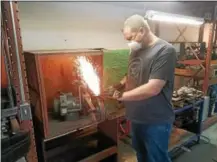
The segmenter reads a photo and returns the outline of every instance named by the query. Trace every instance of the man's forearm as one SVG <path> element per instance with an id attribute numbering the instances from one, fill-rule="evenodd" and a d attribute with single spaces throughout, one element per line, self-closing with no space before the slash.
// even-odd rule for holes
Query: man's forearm
<path id="1" fill-rule="evenodd" d="M 150 98 L 151 97 L 158 95 L 162 89 L 165 84 L 165 81 L 153 80 L 151 81 L 150 81 L 146 84 L 140 86 L 134 89 L 123 93 L 122 98 L 121 96 L 120 100 L 125 101 L 136 101 Z"/>
<path id="2" fill-rule="evenodd" d="M 150 98 L 150 97 L 154 96 L 154 94 L 151 89 L 150 89 L 145 85 L 143 85 L 130 91 L 125 92 L 124 91 L 123 96 L 121 100 L 126 101 L 136 101 Z"/>

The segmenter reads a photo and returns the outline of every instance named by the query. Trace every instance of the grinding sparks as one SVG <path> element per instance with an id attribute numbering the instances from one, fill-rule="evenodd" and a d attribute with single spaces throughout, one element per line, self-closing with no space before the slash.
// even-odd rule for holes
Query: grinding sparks
<path id="1" fill-rule="evenodd" d="M 83 56 L 80 56 L 77 60 L 79 64 L 78 68 L 81 76 L 83 80 L 94 94 L 97 96 L 100 94 L 100 87 L 99 78 L 97 74 L 96 70 L 93 66 L 89 61 L 88 59 Z"/>

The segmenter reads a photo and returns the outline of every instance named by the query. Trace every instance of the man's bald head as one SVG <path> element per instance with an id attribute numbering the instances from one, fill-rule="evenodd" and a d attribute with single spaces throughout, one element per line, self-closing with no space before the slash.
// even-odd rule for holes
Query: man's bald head
<path id="1" fill-rule="evenodd" d="M 128 28 L 129 29 L 133 32 L 136 32 L 142 28 L 143 28 L 149 31 L 150 29 L 150 28 L 146 20 L 141 16 L 136 14 L 137 15 L 133 15 L 126 19 L 124 23 L 124 29 Z"/>
<path id="2" fill-rule="evenodd" d="M 138 15 L 133 15 L 131 16 L 125 20 L 123 29 L 123 33 L 126 40 L 130 41 L 134 40 L 135 41 L 140 41 L 150 33 L 150 28 L 147 22 L 142 16 Z"/>

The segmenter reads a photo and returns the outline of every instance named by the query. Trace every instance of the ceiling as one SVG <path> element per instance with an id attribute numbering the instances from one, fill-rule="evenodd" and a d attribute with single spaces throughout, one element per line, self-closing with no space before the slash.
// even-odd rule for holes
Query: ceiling
<path id="1" fill-rule="evenodd" d="M 214 6 L 217 6 L 217 2 L 213 1 L 204 2 L 173 2 L 175 1 L 171 2 L 166 1 L 168 2 L 95 2 L 98 3 L 104 3 L 117 6 L 117 5 L 120 6 L 124 7 L 137 9 L 142 10 L 154 10 L 172 13 L 187 15 L 189 16 L 204 17 L 205 13 L 209 12 L 214 13 Z"/>

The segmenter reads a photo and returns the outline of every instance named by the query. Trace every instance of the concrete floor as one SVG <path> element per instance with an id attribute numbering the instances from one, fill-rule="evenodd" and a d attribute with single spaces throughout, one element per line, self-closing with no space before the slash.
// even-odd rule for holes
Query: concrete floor
<path id="1" fill-rule="evenodd" d="M 213 125 L 203 132 L 202 135 L 209 138 L 210 139 L 210 143 L 217 146 L 217 123 Z"/>
<path id="2" fill-rule="evenodd" d="M 217 123 L 210 127 L 202 133 L 201 141 L 199 145 L 196 145 L 190 149 L 192 150 L 190 153 L 186 152 L 177 158 L 172 161 L 175 162 L 184 162 L 182 161 L 189 162 L 210 162 L 214 162 L 215 159 L 217 162 Z M 211 141 L 209 141 L 205 138 L 207 138 Z"/>
<path id="3" fill-rule="evenodd" d="M 207 144 L 207 139 L 202 137 L 201 139 L 201 143 L 191 148 L 192 151 L 190 152 L 185 152 L 183 153 L 175 159 L 173 159 L 173 162 L 183 162 L 183 161 L 187 162 L 191 162 L 195 161 L 200 162 L 213 162 L 213 158 L 217 160 L 217 123 L 207 129 L 201 134 L 211 140 L 209 144 Z M 121 142 L 119 150 L 121 156 L 120 157 L 120 162 L 137 162 L 134 150 L 132 149 L 130 145 L 125 142 Z M 200 156 L 201 154 L 201 158 Z"/>
<path id="4" fill-rule="evenodd" d="M 192 152 L 189 152 L 181 154 L 178 158 L 174 159 L 173 158 L 173 162 L 184 162 L 182 161 L 189 162 L 195 162 L 193 161 L 202 162 L 214 162 L 213 159 L 217 160 L 217 123 L 216 123 L 203 132 L 202 135 L 210 139 L 210 144 L 208 144 L 204 142 L 203 141 L 204 138 L 202 136 L 202 142 L 192 148 Z M 124 142 L 120 142 L 119 153 L 120 151 L 120 162 L 137 162 L 134 150 L 132 149 L 130 145 L 129 146 L 130 141 L 126 141 Z M 16 162 L 26 162 L 24 158 Z"/>

